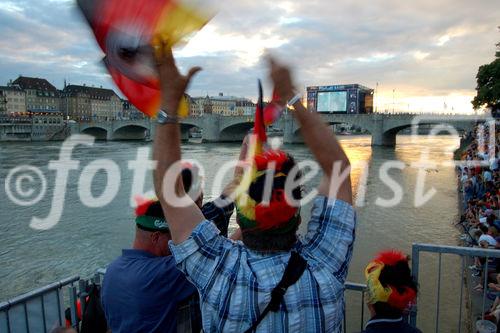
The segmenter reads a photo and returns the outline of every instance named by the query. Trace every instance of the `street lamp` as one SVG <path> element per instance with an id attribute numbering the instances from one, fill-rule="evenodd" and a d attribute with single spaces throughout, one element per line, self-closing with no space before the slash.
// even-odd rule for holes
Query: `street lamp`
<path id="1" fill-rule="evenodd" d="M 395 89 L 393 89 L 393 104 L 392 102 L 393 106 L 393 115 L 395 112 Z"/>

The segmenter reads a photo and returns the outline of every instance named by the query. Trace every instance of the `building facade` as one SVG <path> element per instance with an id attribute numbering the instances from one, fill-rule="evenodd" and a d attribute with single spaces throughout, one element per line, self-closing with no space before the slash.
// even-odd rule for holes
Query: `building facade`
<path id="1" fill-rule="evenodd" d="M 249 100 L 241 100 L 236 102 L 236 111 L 237 115 L 248 116 L 253 116 L 255 113 L 256 108 L 256 104 Z"/>
<path id="2" fill-rule="evenodd" d="M 3 113 L 6 114 L 26 113 L 26 102 L 25 93 L 19 86 L 15 85 L 9 86 L 0 86 L 0 99 L 0 104 L 4 103 L 4 108 Z"/>
<path id="3" fill-rule="evenodd" d="M 144 119 L 145 117 L 144 113 L 143 113 L 134 106 L 130 101 L 123 99 L 122 100 L 122 111 L 120 115 L 119 114 L 119 119 L 124 120 L 131 120 Z"/>
<path id="4" fill-rule="evenodd" d="M 32 126 L 31 141 L 39 141 L 62 140 L 69 134 L 69 130 L 66 125 L 64 121 L 64 117 L 62 112 L 58 111 L 48 111 L 44 112 L 30 112 L 30 116 L 32 120 Z"/>
<path id="5" fill-rule="evenodd" d="M 58 111 L 60 107 L 58 90 L 49 82 L 45 79 L 20 76 L 9 85 L 18 87 L 25 93 L 25 111 L 35 111 L 39 112 L 44 111 Z"/>
<path id="6" fill-rule="evenodd" d="M 120 118 L 123 113 L 124 106 L 123 102 L 113 90 L 109 89 L 91 87 L 84 85 L 67 85 L 61 93 L 61 108 L 65 116 L 69 119 L 80 121 L 112 121 Z"/>
<path id="7" fill-rule="evenodd" d="M 7 115 L 7 100 L 5 96 L 3 91 L 0 91 L 0 117 L 3 117 Z"/>
<path id="8" fill-rule="evenodd" d="M 58 141 L 65 140 L 70 134 L 70 130 L 63 117 L 62 113 L 58 111 L 44 111 L 42 112 L 34 112 L 16 113 L 5 116 L 0 116 L 0 141 Z"/>
<path id="9" fill-rule="evenodd" d="M 194 103 L 190 109 L 193 116 L 201 116 L 204 114 L 218 114 L 224 116 L 232 116 L 253 115 L 255 111 L 255 104 L 251 101 L 249 99 L 231 96 L 224 96 L 221 92 L 219 96 L 213 97 L 208 96 L 191 98 Z"/>
<path id="10" fill-rule="evenodd" d="M 196 97 L 194 98 L 190 97 L 189 100 L 189 104 L 190 116 L 195 117 L 200 117 L 204 115 L 206 113 L 211 113 L 210 101 L 209 100 L 207 101 L 205 97 Z"/>

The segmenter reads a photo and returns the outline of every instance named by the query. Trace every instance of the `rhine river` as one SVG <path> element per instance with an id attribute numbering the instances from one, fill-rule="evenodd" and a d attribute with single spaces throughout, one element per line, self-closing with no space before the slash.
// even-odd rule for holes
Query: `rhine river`
<path id="1" fill-rule="evenodd" d="M 56 226 L 46 231 L 36 231 L 29 227 L 32 216 L 44 218 L 48 215 L 53 195 L 55 172 L 48 169 L 49 161 L 58 159 L 61 143 L 1 143 L 0 151 L 0 301 L 72 275 L 89 276 L 119 255 L 122 248 L 130 247 L 134 235 L 133 210 L 129 205 L 134 172 L 128 169 L 128 161 L 136 159 L 138 149 L 150 147 L 150 142 L 96 142 L 92 147 L 77 146 L 72 153 L 72 158 L 80 163 L 79 169 L 69 173 L 62 218 Z M 364 203 L 357 208 L 358 220 L 354 253 L 349 272 L 349 281 L 364 283 L 364 267 L 377 251 L 391 247 L 401 249 L 411 254 L 411 247 L 414 242 L 456 245 L 459 232 L 452 224 L 458 219 L 458 203 L 456 174 L 453 167 L 442 163 L 452 161 L 452 151 L 458 147 L 459 141 L 457 137 L 441 136 L 437 138 L 398 136 L 396 148 L 370 147 L 370 136 L 345 136 L 340 139 L 355 169 L 352 176 L 354 190 L 365 197 Z M 88 208 L 81 203 L 78 193 L 79 179 L 82 169 L 95 159 L 110 159 L 119 166 L 121 175 L 120 189 L 114 200 L 103 208 Z M 40 168 L 47 178 L 47 192 L 44 198 L 34 206 L 18 206 L 10 200 L 5 191 L 5 181 L 8 171 L 19 165 L 30 165 Z M 239 144 L 205 144 L 187 143 L 182 146 L 184 158 L 196 159 L 205 166 L 207 188 L 205 198 L 211 198 L 219 193 L 210 193 L 215 173 L 225 161 L 238 158 Z M 452 257 L 443 256 L 443 267 L 440 315 L 440 331 L 453 333 L 457 329 L 446 324 L 451 321 L 455 323 L 458 317 L 459 273 L 459 261 Z M 425 332 L 433 329 L 435 320 L 437 256 L 422 255 L 420 272 L 419 327 Z M 390 199 L 395 194 L 379 177 L 380 168 L 386 161 L 400 161 L 403 169 L 391 169 L 388 175 L 402 187 L 403 198 L 395 207 L 385 208 L 375 204 L 377 198 Z M 419 208 L 414 205 L 418 171 L 414 164 L 420 160 L 423 153 L 437 165 L 425 169 L 425 191 L 433 187 L 437 191 L 432 199 Z M 360 296 L 347 291 L 348 331 L 359 331 Z M 284 146 L 298 161 L 312 158 L 310 152 L 303 145 Z M 103 192 L 107 179 L 104 173 L 97 173 L 91 188 L 96 197 Z M 364 188 L 359 163 L 366 163 L 369 167 Z M 144 190 L 152 190 L 151 176 L 148 172 Z M 309 209 L 303 209 L 303 222 L 308 220 Z M 305 189 L 310 190 L 319 181 L 315 178 Z"/>

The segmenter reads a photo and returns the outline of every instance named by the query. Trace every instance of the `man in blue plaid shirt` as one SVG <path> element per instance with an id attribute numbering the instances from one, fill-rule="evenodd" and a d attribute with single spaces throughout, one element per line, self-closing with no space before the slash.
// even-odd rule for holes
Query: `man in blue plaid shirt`
<path id="1" fill-rule="evenodd" d="M 255 328 L 259 332 L 340 332 L 344 314 L 344 286 L 353 247 L 356 216 L 352 204 L 349 160 L 332 132 L 322 121 L 319 115 L 307 111 L 297 98 L 293 98 L 294 116 L 300 125 L 303 138 L 323 170 L 324 175 L 314 203 L 307 233 L 303 238 L 295 235 L 300 221 L 299 208 L 284 205 L 282 201 L 271 202 L 270 208 L 260 207 L 255 209 L 255 216 L 244 207 L 237 204 L 238 222 L 242 232 L 242 241 L 234 242 L 219 235 L 218 229 L 209 221 L 205 220 L 201 212 L 193 202 L 180 206 L 172 201 L 171 192 L 181 198 L 185 193 L 180 182 L 164 181 L 165 173 L 181 159 L 179 126 L 176 114 L 180 100 L 191 78 L 200 68 L 192 68 L 186 76 L 180 74 L 175 64 L 171 49 L 164 43 L 157 48 L 156 55 L 162 87 L 162 118 L 157 126 L 154 144 L 154 159 L 159 162 L 155 174 L 155 186 L 167 218 L 171 223 L 172 240 L 170 247 L 179 268 L 199 290 L 204 332 L 244 332 L 255 324 L 271 300 L 271 293 L 283 277 L 292 252 L 296 251 L 306 262 L 306 268 L 298 280 L 287 289 L 277 311 L 270 311 Z M 289 69 L 271 60 L 271 77 L 282 106 L 295 95 Z M 272 196 L 287 194 L 284 181 L 295 164 L 292 159 L 286 154 L 286 159 L 277 160 L 280 173 L 273 178 Z M 249 199 L 254 200 L 257 208 L 263 195 L 258 193 L 264 180 L 256 178 L 248 189 Z M 294 199 L 300 198 L 300 190 L 292 189 L 291 193 Z M 268 217 L 274 217 L 281 223 L 275 223 Z M 281 221 L 283 216 L 288 216 L 287 221 Z"/>

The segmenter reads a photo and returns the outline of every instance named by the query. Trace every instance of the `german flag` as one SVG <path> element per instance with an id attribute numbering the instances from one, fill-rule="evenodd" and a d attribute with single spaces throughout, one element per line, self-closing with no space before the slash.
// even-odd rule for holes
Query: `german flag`
<path id="1" fill-rule="evenodd" d="M 184 43 L 186 39 L 207 24 L 213 15 L 206 6 L 196 4 L 196 0 L 182 0 L 77 0 L 78 5 L 92 30 L 98 45 L 105 54 L 104 63 L 114 81 L 123 94 L 142 112 L 151 117 L 155 117 L 160 105 L 160 97 L 159 83 L 151 44 L 154 37 L 167 41 L 173 47 Z M 184 101 L 180 109 L 187 116 L 187 106 Z"/>

